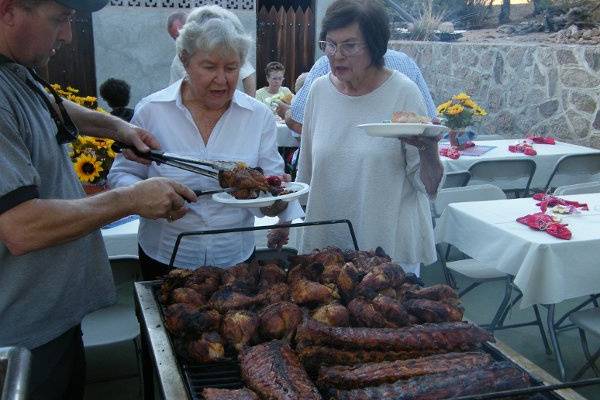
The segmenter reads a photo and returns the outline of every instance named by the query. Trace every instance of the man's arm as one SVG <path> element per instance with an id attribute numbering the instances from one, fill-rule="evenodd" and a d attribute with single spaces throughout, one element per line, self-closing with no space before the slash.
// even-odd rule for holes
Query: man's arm
<path id="1" fill-rule="evenodd" d="M 253 73 L 242 80 L 243 85 L 245 93 L 252 97 L 255 97 L 256 91 L 256 75 L 257 74 Z"/>
<path id="2" fill-rule="evenodd" d="M 300 135 L 302 134 L 302 124 L 294 120 L 291 115 L 291 110 L 288 109 L 285 113 L 285 117 L 284 120 L 288 128 Z"/>
<path id="3" fill-rule="evenodd" d="M 183 217 L 187 211 L 186 201 L 196 201 L 196 196 L 192 191 L 179 183 L 162 178 L 153 178 L 129 187 L 116 189 L 90 197 L 72 200 L 44 199 L 34 198 L 23 202 L 0 214 L 0 240 L 13 255 L 19 255 L 74 240 L 113 221 L 130 214 L 139 214 L 144 217 L 153 219 L 169 217 L 173 220 Z"/>

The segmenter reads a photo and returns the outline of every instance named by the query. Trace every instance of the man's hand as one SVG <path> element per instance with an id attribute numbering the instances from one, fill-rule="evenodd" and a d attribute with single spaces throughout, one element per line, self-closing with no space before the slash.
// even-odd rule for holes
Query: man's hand
<path id="1" fill-rule="evenodd" d="M 116 134 L 117 140 L 135 147 L 139 151 L 143 153 L 150 151 L 150 149 L 160 149 L 160 144 L 156 138 L 151 133 L 144 129 L 124 121 L 123 124 L 118 129 Z M 131 149 L 123 149 L 122 153 L 127 159 L 148 165 L 152 161 L 137 156 Z"/>
<path id="2" fill-rule="evenodd" d="M 286 209 L 288 205 L 288 203 L 281 200 L 276 200 L 272 205 L 268 207 L 264 207 L 260 208 L 261 212 L 265 215 L 271 217 L 275 217 Z"/>
<path id="3" fill-rule="evenodd" d="M 165 178 L 160 177 L 156 178 L 151 178 L 137 183 L 129 188 L 129 194 L 132 204 L 132 212 L 140 215 L 146 218 L 152 219 L 165 218 L 171 222 L 181 218 L 188 212 L 187 202 L 193 202 L 197 201 L 197 197 L 194 192 L 186 186 L 172 180 Z"/>

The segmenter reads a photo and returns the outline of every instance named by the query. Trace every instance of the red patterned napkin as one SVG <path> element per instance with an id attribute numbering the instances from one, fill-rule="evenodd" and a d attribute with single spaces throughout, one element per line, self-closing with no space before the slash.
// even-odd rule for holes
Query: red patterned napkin
<path id="1" fill-rule="evenodd" d="M 556 143 L 554 138 L 541 136 L 530 135 L 526 137 L 528 138 L 526 139 L 530 140 L 535 143 L 540 144 L 546 144 L 555 145 Z"/>
<path id="2" fill-rule="evenodd" d="M 458 149 L 454 146 L 450 146 L 450 147 L 441 148 L 439 151 L 439 155 L 447 157 L 453 159 L 457 159 L 460 157 L 460 153 Z"/>
<path id="3" fill-rule="evenodd" d="M 533 195 L 533 199 L 540 202 L 535 205 L 539 206 L 542 212 L 546 211 L 548 207 L 553 207 L 559 205 L 567 207 L 581 208 L 579 209 L 583 210 L 589 210 L 587 203 L 580 203 L 576 201 L 571 201 L 560 198 L 555 196 L 542 193 L 538 193 Z"/>
<path id="4" fill-rule="evenodd" d="M 508 148 L 509 151 L 515 153 L 522 153 L 529 156 L 535 156 L 537 153 L 533 148 L 531 145 L 524 141 L 525 142 L 518 143 L 514 145 L 509 145 Z"/>
<path id="5" fill-rule="evenodd" d="M 571 239 L 572 234 L 567 227 L 567 224 L 561 224 L 555 221 L 549 216 L 541 212 L 542 213 L 531 214 L 520 217 L 515 221 L 526 225 L 533 229 L 543 231 L 557 238 L 567 240 Z"/>

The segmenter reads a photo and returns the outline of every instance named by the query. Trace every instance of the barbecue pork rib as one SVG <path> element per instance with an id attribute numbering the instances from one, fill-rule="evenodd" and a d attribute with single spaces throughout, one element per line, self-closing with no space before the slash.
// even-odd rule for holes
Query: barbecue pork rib
<path id="1" fill-rule="evenodd" d="M 344 349 L 354 350 L 358 349 L 367 350 L 416 351 L 421 351 L 435 353 L 442 353 L 471 350 L 486 341 L 492 341 L 493 337 L 489 332 L 472 324 L 460 322 L 419 325 L 395 329 L 381 328 L 363 328 L 331 327 L 309 318 L 304 318 L 302 324 L 297 328 L 296 339 L 297 343 L 305 345 L 321 345 Z"/>
<path id="2" fill-rule="evenodd" d="M 241 372 L 244 382 L 263 399 L 274 400 L 284 399 L 289 400 L 302 400 L 321 399 L 319 392 L 309 378 L 293 350 L 288 345 L 281 341 L 272 341 L 245 349 L 240 354 Z"/>
<path id="3" fill-rule="evenodd" d="M 259 400 L 259 397 L 252 391 L 246 388 L 238 389 L 230 389 L 208 388 L 204 388 L 202 391 L 202 398 L 206 400 Z"/>
<path id="4" fill-rule="evenodd" d="M 421 358 L 377 363 L 371 363 L 347 366 L 320 367 L 317 385 L 322 388 L 331 387 L 342 389 L 352 389 L 379 385 L 414 378 L 418 376 L 440 373 L 447 373 L 452 376 L 456 371 L 484 367 L 494 362 L 491 356 L 485 353 L 477 352 L 468 352 L 464 353 L 451 353 L 429 356 Z"/>
<path id="5" fill-rule="evenodd" d="M 407 311 L 418 319 L 422 323 L 453 322 L 457 322 L 462 320 L 464 310 L 460 307 L 456 305 L 444 302 L 425 299 L 412 299 L 404 302 L 403 304 Z"/>
<path id="6" fill-rule="evenodd" d="M 523 372 L 509 362 L 497 362 L 484 367 L 465 370 L 451 374 L 443 373 L 419 377 L 405 381 L 399 381 L 393 384 L 387 384 L 359 389 L 347 390 L 330 390 L 331 397 L 340 400 L 384 400 L 388 399 L 401 400 L 440 400 L 463 396 L 480 394 L 527 387 L 531 384 L 527 374 Z"/>
<path id="7" fill-rule="evenodd" d="M 420 350 L 404 351 L 366 350 L 359 349 L 349 350 L 340 349 L 326 346 L 302 346 L 297 346 L 297 353 L 303 364 L 310 371 L 317 371 L 323 365 L 353 365 L 367 363 L 375 363 L 379 362 L 412 359 L 434 354 L 434 351 L 424 351 Z"/>

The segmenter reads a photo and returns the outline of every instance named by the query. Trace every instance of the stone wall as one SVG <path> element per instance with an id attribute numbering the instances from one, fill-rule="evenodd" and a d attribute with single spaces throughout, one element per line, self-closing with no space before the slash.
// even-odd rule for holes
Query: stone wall
<path id="1" fill-rule="evenodd" d="M 523 137 L 528 133 L 551 135 L 565 141 L 600 148 L 600 48 L 593 46 L 532 44 L 512 44 L 415 42 L 393 41 L 391 47 L 402 51 L 414 58 L 422 70 L 436 104 L 441 103 L 460 91 L 466 91 L 490 113 L 482 120 L 482 132 L 518 138 Z"/>

